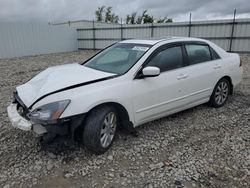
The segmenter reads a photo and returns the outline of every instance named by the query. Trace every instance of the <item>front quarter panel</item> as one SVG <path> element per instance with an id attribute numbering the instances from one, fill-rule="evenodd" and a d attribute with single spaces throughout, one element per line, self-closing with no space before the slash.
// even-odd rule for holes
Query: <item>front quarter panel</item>
<path id="1" fill-rule="evenodd" d="M 121 104 L 128 112 L 130 121 L 134 122 L 134 119 L 132 111 L 131 98 L 131 81 L 124 75 L 119 77 L 104 81 L 99 82 L 68 90 L 48 96 L 34 105 L 33 109 L 45 104 L 61 100 L 69 99 L 72 101 L 63 113 L 60 118 L 70 117 L 71 116 L 86 113 L 95 107 L 101 104 L 109 102 L 113 102 Z"/>

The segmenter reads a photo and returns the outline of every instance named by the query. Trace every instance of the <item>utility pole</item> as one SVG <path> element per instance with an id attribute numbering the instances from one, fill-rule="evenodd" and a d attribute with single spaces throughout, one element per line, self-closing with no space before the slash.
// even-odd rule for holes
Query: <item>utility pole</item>
<path id="1" fill-rule="evenodd" d="M 190 13 L 189 20 L 189 28 L 188 37 L 192 36 L 191 35 L 191 23 L 192 13 Z"/>
<path id="2" fill-rule="evenodd" d="M 232 45 L 234 32 L 235 22 L 236 13 L 236 9 L 235 8 L 234 12 L 232 26 L 231 34 L 230 39 L 229 50 L 231 53 L 232 49 Z"/>

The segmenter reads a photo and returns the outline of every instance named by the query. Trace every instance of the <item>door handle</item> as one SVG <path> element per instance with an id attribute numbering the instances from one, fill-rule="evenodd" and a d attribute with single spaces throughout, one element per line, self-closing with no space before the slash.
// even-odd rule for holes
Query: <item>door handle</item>
<path id="1" fill-rule="evenodd" d="M 213 68 L 215 69 L 217 69 L 221 68 L 221 65 L 217 64 L 216 65 L 215 64 Z"/>
<path id="2" fill-rule="evenodd" d="M 183 74 L 183 73 L 177 76 L 177 78 L 178 80 L 187 78 L 188 76 L 188 74 Z"/>

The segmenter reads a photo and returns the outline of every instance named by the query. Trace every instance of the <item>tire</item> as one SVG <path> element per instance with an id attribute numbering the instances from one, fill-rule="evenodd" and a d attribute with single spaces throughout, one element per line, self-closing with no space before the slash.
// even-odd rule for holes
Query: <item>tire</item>
<path id="1" fill-rule="evenodd" d="M 113 106 L 103 106 L 98 108 L 91 111 L 87 118 L 85 122 L 83 133 L 83 142 L 86 147 L 90 150 L 96 154 L 101 154 L 105 152 L 111 147 L 114 140 L 117 128 L 118 122 L 118 114 Z"/>
<path id="2" fill-rule="evenodd" d="M 223 106 L 227 100 L 230 92 L 230 84 L 228 80 L 224 78 L 221 78 L 223 79 L 219 80 L 214 89 L 209 102 L 212 107 L 218 108 Z"/>

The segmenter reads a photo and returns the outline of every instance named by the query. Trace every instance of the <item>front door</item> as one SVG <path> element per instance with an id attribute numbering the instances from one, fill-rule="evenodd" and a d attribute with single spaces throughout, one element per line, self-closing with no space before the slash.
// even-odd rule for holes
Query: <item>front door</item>
<path id="1" fill-rule="evenodd" d="M 183 58 L 183 50 L 184 48 L 180 45 L 176 45 L 168 47 L 170 46 L 163 47 L 156 52 L 148 59 L 143 67 L 150 66 L 154 66 L 159 67 L 161 71 L 160 75 L 156 77 L 138 78 L 134 79 L 132 84 L 133 90 L 133 104 L 135 116 L 135 121 L 137 125 L 141 124 L 148 121 L 158 118 L 172 110 L 177 109 L 185 104 L 185 97 L 188 93 L 184 89 L 188 82 L 188 76 L 183 71 L 185 68 L 185 62 Z"/>

